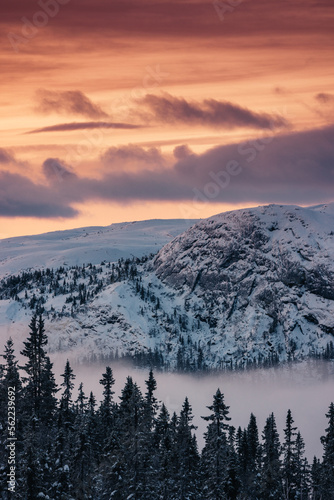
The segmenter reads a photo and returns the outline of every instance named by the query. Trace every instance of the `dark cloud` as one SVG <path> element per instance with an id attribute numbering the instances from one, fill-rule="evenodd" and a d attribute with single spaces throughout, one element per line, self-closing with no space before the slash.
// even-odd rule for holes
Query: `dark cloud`
<path id="1" fill-rule="evenodd" d="M 136 125 L 124 123 L 100 122 L 75 122 L 71 123 L 67 123 L 54 125 L 32 130 L 25 134 L 32 134 L 48 132 L 68 131 L 103 128 L 104 129 L 133 129 L 142 128 L 142 125 Z"/>
<path id="2" fill-rule="evenodd" d="M 79 213 L 62 199 L 58 196 L 56 192 L 51 190 L 46 186 L 35 184 L 27 178 L 21 175 L 16 174 L 12 174 L 6 171 L 0 171 L 0 216 L 5 217 L 25 217 L 48 218 L 73 218 Z"/>
<path id="3" fill-rule="evenodd" d="M 173 151 L 174 157 L 179 160 L 181 160 L 193 154 L 192 150 L 190 149 L 188 145 L 178 145 L 180 146 L 176 146 Z"/>
<path id="4" fill-rule="evenodd" d="M 155 120 L 162 123 L 175 124 L 182 124 L 207 126 L 217 128 L 228 128 L 243 127 L 259 129 L 274 129 L 278 127 L 288 127 L 287 121 L 280 116 L 254 112 L 248 109 L 226 101 L 218 101 L 214 99 L 206 99 L 201 102 L 189 101 L 183 98 L 175 97 L 165 93 L 161 96 L 148 94 L 138 102 L 148 108 L 150 114 L 146 115 L 139 112 L 140 116 L 149 120 Z"/>
<path id="5" fill-rule="evenodd" d="M 106 118 L 109 116 L 100 107 L 92 102 L 85 94 L 78 90 L 72 91 L 52 91 L 44 89 L 40 89 L 36 94 L 38 102 L 37 110 L 43 113 L 75 114 L 94 119 Z"/>
<path id="6" fill-rule="evenodd" d="M 56 158 L 50 158 L 45 160 L 42 167 L 44 175 L 48 182 L 52 184 L 56 183 L 65 182 L 73 180 L 77 178 L 76 173 L 72 172 L 71 168 L 62 161 Z"/>
<path id="7" fill-rule="evenodd" d="M 64 186 L 63 191 L 66 200 L 84 201 L 94 199 L 116 201 L 121 203 L 141 200 L 190 201 L 195 198 L 210 202 L 241 203 L 299 203 L 303 204 L 323 202 L 333 199 L 334 179 L 334 126 L 327 128 L 277 136 L 269 136 L 239 144 L 215 147 L 201 154 L 187 154 L 179 159 L 171 166 L 155 168 L 150 164 L 134 172 L 122 171 L 122 167 L 105 174 L 102 179 L 93 179 L 81 178 Z M 146 154 L 138 148 L 138 156 L 140 160 Z"/>
<path id="8" fill-rule="evenodd" d="M 319 101 L 320 103 L 325 104 L 326 104 L 330 102 L 334 102 L 334 95 L 326 93 L 318 93 L 315 97 L 315 99 Z"/>
<path id="9" fill-rule="evenodd" d="M 101 157 L 101 159 L 104 163 L 121 166 L 125 164 L 129 164 L 134 165 L 143 164 L 147 166 L 152 165 L 161 165 L 165 164 L 165 160 L 161 153 L 160 149 L 153 147 L 154 148 L 145 149 L 136 145 L 129 144 L 125 146 L 109 148 Z"/>
<path id="10" fill-rule="evenodd" d="M 263 34 L 267 36 L 265 43 L 270 43 L 269 38 L 282 34 L 286 40 L 297 37 L 303 32 L 308 38 L 315 33 L 323 35 L 326 44 L 331 43 L 333 24 L 333 0 L 318 2 L 314 0 L 269 2 L 265 0 L 244 0 L 240 3 L 236 2 L 204 0 L 167 1 L 163 0 L 114 0 L 110 2 L 103 0 L 72 0 L 59 8 L 60 13 L 49 20 L 53 30 L 65 39 L 79 37 L 85 42 L 94 32 L 100 39 L 105 36 L 113 40 L 117 35 L 140 36 L 149 37 L 158 35 L 162 37 L 193 37 L 206 39 L 212 37 L 237 37 Z M 31 21 L 35 13 L 40 9 L 38 4 L 24 0 L 14 0 L 0 3 L 0 23 L 5 23 L 14 30 L 13 26 L 21 27 L 23 15 Z M 224 19 L 224 25 L 222 25 L 222 14 Z"/>
<path id="11" fill-rule="evenodd" d="M 49 182 L 48 186 L 34 184 L 27 178 L 2 172 L 0 178 L 1 185 L 0 198 L 0 214 L 4 216 L 31 215 L 38 217 L 74 217 L 77 212 L 71 208 L 72 204 L 93 201 L 108 201 L 120 203 L 129 203 L 141 200 L 150 201 L 173 201 L 186 202 L 191 212 L 194 201 L 236 204 L 286 203 L 295 204 L 314 204 L 333 200 L 334 186 L 334 125 L 326 128 L 290 134 L 264 137 L 243 143 L 215 147 L 201 154 L 192 153 L 185 147 L 176 152 L 177 161 L 172 165 L 156 165 L 152 158 L 159 158 L 159 152 L 151 152 L 135 146 L 109 150 L 106 157 L 111 154 L 112 161 L 117 158 L 118 166 L 97 179 L 78 177 L 61 160 L 49 158 L 43 163 L 43 170 Z M 141 164 L 140 169 L 129 171 L 122 168 L 122 157 Z M 57 171 L 62 182 L 58 182 Z"/>
<path id="12" fill-rule="evenodd" d="M 0 164 L 16 163 L 15 159 L 12 154 L 7 151 L 6 149 L 2 148 L 0 148 Z"/>

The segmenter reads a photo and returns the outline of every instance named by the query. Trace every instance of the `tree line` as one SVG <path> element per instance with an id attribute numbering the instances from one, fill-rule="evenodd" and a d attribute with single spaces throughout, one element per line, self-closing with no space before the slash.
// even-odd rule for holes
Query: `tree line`
<path id="1" fill-rule="evenodd" d="M 274 414 L 269 415 L 260 436 L 255 416 L 251 413 L 248 427 L 235 429 L 230 423 L 229 410 L 222 392 L 218 388 L 203 418 L 207 423 L 204 449 L 199 453 L 190 402 L 185 398 L 180 414 L 170 414 L 167 407 L 155 397 L 157 384 L 151 369 L 145 384 L 144 394 L 129 375 L 117 403 L 114 396 L 114 379 L 112 369 L 107 366 L 99 381 L 103 388 L 103 400 L 98 403 L 92 391 L 87 397 L 82 382 L 74 396 L 74 371 L 67 360 L 62 376 L 63 382 L 58 386 L 55 380 L 52 364 L 46 350 L 47 337 L 42 316 L 35 314 L 30 322 L 28 335 L 21 353 L 26 361 L 21 368 L 15 355 L 13 342 L 10 338 L 5 346 L 0 372 L 0 441 L 0 491 L 2 500 L 13 498 L 8 490 L 8 442 L 7 393 L 8 387 L 16 387 L 16 498 L 26 500 L 89 500 L 136 500 L 265 500 L 269 499 L 314 500 L 332 500 L 334 496 L 334 403 L 330 404 L 327 415 L 328 423 L 325 434 L 321 439 L 324 448 L 322 460 L 315 458 L 310 465 L 304 455 L 305 447 L 303 439 L 295 424 L 291 411 L 287 412 L 283 443 L 279 437 Z"/>

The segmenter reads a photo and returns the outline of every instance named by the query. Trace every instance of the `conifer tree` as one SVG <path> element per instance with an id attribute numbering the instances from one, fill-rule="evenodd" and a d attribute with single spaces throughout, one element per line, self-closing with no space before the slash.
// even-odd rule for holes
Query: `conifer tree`
<path id="1" fill-rule="evenodd" d="M 67 360 L 65 366 L 64 373 L 61 375 L 64 379 L 61 385 L 64 389 L 61 398 L 61 409 L 65 414 L 69 414 L 70 410 L 72 410 L 71 406 L 73 402 L 72 401 L 72 393 L 74 386 L 73 380 L 75 379 L 75 375 L 73 374 L 73 370 L 70 365 L 69 360 Z"/>
<path id="2" fill-rule="evenodd" d="M 50 359 L 47 355 L 45 358 L 42 374 L 41 372 L 41 391 L 40 410 L 40 414 L 41 422 L 47 426 L 51 424 L 54 418 L 57 406 L 57 400 L 56 395 L 59 390 L 56 383 L 55 378 L 53 371 L 53 363 L 51 363 Z"/>
<path id="3" fill-rule="evenodd" d="M 296 477 L 296 499 L 307 499 L 309 494 L 310 488 L 309 466 L 306 458 L 304 458 L 305 446 L 304 441 L 299 431 L 298 432 L 296 438 L 294 458 L 295 463 Z"/>
<path id="4" fill-rule="evenodd" d="M 277 500 L 281 499 L 283 494 L 282 490 L 281 475 L 280 448 L 279 436 L 277 430 L 274 414 L 272 413 L 267 419 L 264 429 L 263 434 L 262 459 L 261 482 L 261 494 L 260 498 L 264 500 L 273 499 Z"/>
<path id="5" fill-rule="evenodd" d="M 93 445 L 94 447 L 94 431 L 91 426 L 90 417 L 91 417 L 87 403 L 87 398 L 84 393 L 82 383 L 79 384 L 78 397 L 76 401 L 77 408 L 77 412 L 74 424 L 74 430 L 72 440 L 73 449 L 71 455 L 71 477 L 76 497 L 85 499 L 92 498 L 94 490 L 93 482 L 94 456 Z"/>
<path id="6" fill-rule="evenodd" d="M 14 423 L 14 435 L 18 440 L 16 444 L 17 451 L 22 445 L 22 424 L 21 413 L 22 401 L 21 390 L 22 386 L 18 368 L 18 362 L 16 359 L 13 342 L 9 337 L 5 345 L 3 358 L 5 363 L 0 365 L 0 490 L 7 491 L 7 473 L 9 472 L 8 461 L 8 451 L 6 447 L 8 434 L 7 430 L 9 423 Z M 15 418 L 10 422 L 8 418 L 8 406 L 10 399 L 13 406 L 13 411 L 15 411 Z"/>
<path id="7" fill-rule="evenodd" d="M 323 445 L 324 450 L 322 468 L 322 479 L 321 483 L 322 498 L 325 500 L 329 500 L 334 498 L 334 403 L 332 402 L 329 407 L 328 414 L 327 412 L 326 416 L 328 420 L 328 425 L 325 436 L 322 436 L 321 441 Z"/>
<path id="8" fill-rule="evenodd" d="M 256 418 L 251 412 L 249 423 L 247 429 L 247 462 L 246 485 L 246 493 L 249 497 L 250 500 L 256 498 L 258 493 L 259 487 L 259 477 L 261 458 L 261 450 L 259 442 L 257 422 L 256 423 Z"/>
<path id="9" fill-rule="evenodd" d="M 100 409 L 102 421 L 103 431 L 105 434 L 108 430 L 111 424 L 111 419 L 113 403 L 113 398 L 114 392 L 112 388 L 115 382 L 111 368 L 108 365 L 106 368 L 106 373 L 102 374 L 102 378 L 99 382 L 103 387 L 103 400 Z"/>
<path id="10" fill-rule="evenodd" d="M 187 397 L 186 397 L 181 410 L 177 425 L 176 441 L 177 461 L 177 496 L 181 498 L 198 498 L 197 470 L 199 461 L 196 439 L 194 440 L 191 431 L 196 428 L 192 423 L 193 418 L 192 409 Z"/>
<path id="11" fill-rule="evenodd" d="M 296 496 L 296 482 L 297 476 L 295 451 L 295 447 L 297 432 L 296 433 L 297 427 L 293 426 L 294 422 L 290 408 L 287 413 L 286 422 L 286 426 L 284 430 L 285 439 L 282 447 L 283 453 L 283 482 L 284 496 L 286 499 L 290 499 L 294 500 Z"/>
<path id="12" fill-rule="evenodd" d="M 88 398 L 86 397 L 84 392 L 83 389 L 83 385 L 82 381 L 79 385 L 78 392 L 78 396 L 76 402 L 77 410 L 77 414 L 81 416 L 81 417 L 85 414 L 87 407 L 88 403 L 87 402 Z"/>
<path id="13" fill-rule="evenodd" d="M 154 391 L 156 390 L 157 386 L 156 380 L 155 380 L 152 368 L 151 367 L 149 374 L 149 378 L 145 382 L 146 387 L 147 391 L 145 395 L 145 414 L 146 424 L 149 431 L 151 430 L 154 423 L 154 418 L 156 414 L 157 408 L 157 400 L 154 395 Z"/>
<path id="14" fill-rule="evenodd" d="M 43 382 L 46 357 L 45 347 L 48 341 L 47 336 L 45 333 L 44 322 L 41 315 L 34 314 L 29 326 L 30 330 L 30 334 L 28 338 L 24 343 L 24 348 L 21 352 L 22 355 L 28 358 L 24 368 L 28 375 L 25 380 L 27 383 L 25 390 L 28 396 L 27 401 L 27 413 L 31 415 L 34 414 L 38 419 L 40 415 L 42 392 L 42 384 Z"/>
<path id="15" fill-rule="evenodd" d="M 15 355 L 13 342 L 11 338 L 9 338 L 5 346 L 5 352 L 3 356 L 5 363 L 3 366 L 3 381 L 7 389 L 10 386 L 15 388 L 17 395 L 20 391 L 22 386 L 18 368 L 18 362 Z"/>
<path id="16" fill-rule="evenodd" d="M 204 487 L 204 493 L 206 497 L 215 500 L 225 500 L 227 497 L 227 484 L 228 476 L 227 472 L 228 460 L 228 445 L 226 433 L 230 426 L 225 422 L 230 420 L 229 413 L 229 408 L 224 401 L 224 397 L 219 388 L 214 396 L 213 405 L 206 407 L 211 411 L 211 415 L 202 418 L 209 422 L 205 436 L 205 445 L 202 454 L 202 468 Z"/>
<path id="17" fill-rule="evenodd" d="M 313 462 L 311 468 L 311 499 L 314 500 L 321 500 L 322 498 L 322 464 L 321 464 L 319 459 L 318 459 L 314 456 Z"/>

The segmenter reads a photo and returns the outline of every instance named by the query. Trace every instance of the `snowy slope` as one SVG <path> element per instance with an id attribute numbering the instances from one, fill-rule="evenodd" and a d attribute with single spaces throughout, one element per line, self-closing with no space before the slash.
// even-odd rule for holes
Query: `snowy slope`
<path id="1" fill-rule="evenodd" d="M 50 351 L 66 351 L 76 358 L 88 358 L 129 355 L 144 363 L 150 361 L 168 368 L 192 369 L 269 364 L 327 353 L 334 339 L 334 204 L 305 208 L 294 206 L 272 205 L 223 213 L 197 223 L 170 241 L 151 259 L 134 260 L 114 266 L 105 263 L 96 267 L 87 266 L 75 269 L 60 269 L 54 276 L 30 275 L 0 287 L 0 331 L 22 339 L 32 312 L 31 303 L 39 302 L 45 309 Z M 139 224 L 144 224 L 143 233 L 147 231 L 147 222 L 128 225 L 121 230 L 130 238 L 126 250 L 132 249 L 131 231 Z M 90 254 L 99 249 L 98 237 L 92 228 L 92 243 L 88 245 Z M 160 227 L 159 239 L 172 234 L 171 228 Z M 46 254 L 45 263 L 50 262 L 51 256 Z M 152 238 L 148 246 L 152 252 Z"/>
<path id="2" fill-rule="evenodd" d="M 132 255 L 139 256 L 157 252 L 160 248 L 174 237 L 184 231 L 197 220 L 187 221 L 181 219 L 173 220 L 153 220 L 113 224 L 105 227 L 87 227 L 70 230 L 52 232 L 40 235 L 12 238 L 0 240 L 0 279 L 6 275 L 13 274 L 25 269 L 49 267 L 54 268 L 63 265 L 80 265 L 87 263 L 99 264 L 102 260 L 115 261 L 122 257 L 126 258 Z"/>

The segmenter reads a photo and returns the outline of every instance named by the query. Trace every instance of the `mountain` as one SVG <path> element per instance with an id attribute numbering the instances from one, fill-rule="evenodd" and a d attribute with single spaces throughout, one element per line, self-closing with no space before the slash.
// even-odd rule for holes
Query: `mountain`
<path id="1" fill-rule="evenodd" d="M 87 227 L 69 230 L 52 232 L 44 234 L 4 239 L 0 240 L 0 278 L 24 270 L 32 268 L 52 268 L 63 266 L 81 265 L 86 262 L 98 264 L 103 260 L 116 261 L 120 258 L 127 258 L 133 255 L 137 257 L 156 252 L 166 243 L 195 223 L 197 220 L 170 219 L 172 220 L 152 220 L 121 223 L 117 223 L 107 226 Z"/>
<path id="2" fill-rule="evenodd" d="M 170 369 L 190 370 L 265 365 L 312 356 L 333 357 L 334 322 L 334 204 L 312 207 L 272 205 L 223 213 L 196 223 L 167 243 L 152 257 L 124 258 L 112 265 L 106 260 L 99 264 L 63 265 L 57 269 L 21 273 L 3 279 L 0 285 L 0 331 L 24 334 L 33 309 L 44 307 L 51 351 L 65 351 L 74 357 L 94 360 L 97 356 L 106 359 L 127 356 L 142 364 L 152 363 Z M 94 252 L 106 252 L 95 237 Z M 137 226 L 127 225 L 130 239 L 131 230 Z"/>

